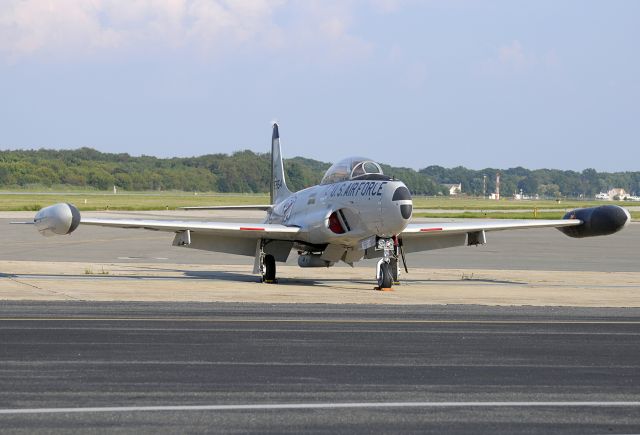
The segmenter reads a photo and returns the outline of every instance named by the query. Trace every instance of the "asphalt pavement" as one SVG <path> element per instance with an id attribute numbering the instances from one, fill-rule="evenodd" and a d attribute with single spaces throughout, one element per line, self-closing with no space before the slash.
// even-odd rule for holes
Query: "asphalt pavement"
<path id="1" fill-rule="evenodd" d="M 640 433 L 640 309 L 509 308 L 470 306 L 278 305 L 265 304 L 22 302 L 0 302 L 0 426 L 2 433 L 238 433 L 398 433 Z"/>

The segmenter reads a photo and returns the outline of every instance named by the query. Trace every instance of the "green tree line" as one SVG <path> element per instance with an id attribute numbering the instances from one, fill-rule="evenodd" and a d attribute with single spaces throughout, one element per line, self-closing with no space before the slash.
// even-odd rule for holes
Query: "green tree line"
<path id="1" fill-rule="evenodd" d="M 115 185 L 120 189 L 131 191 L 154 190 L 208 191 L 242 193 L 254 193 L 267 192 L 270 184 L 270 154 L 253 152 L 248 150 L 227 154 L 214 154 L 184 158 L 159 158 L 151 156 L 134 157 L 126 153 L 102 153 L 89 147 L 73 150 L 18 150 L 0 151 L 0 188 L 7 189 L 34 186 L 65 186 L 106 190 Z M 613 187 L 620 187 L 630 192 L 640 193 L 640 172 L 623 172 L 609 173 L 586 169 L 580 172 L 549 169 L 529 170 L 521 167 L 506 169 L 489 168 L 474 170 L 462 167 L 446 168 L 439 166 L 429 166 L 418 171 L 408 168 L 394 167 L 382 164 L 385 173 L 405 182 L 414 194 L 431 195 L 449 194 L 442 184 L 462 183 L 462 193 L 478 196 L 495 191 L 495 173 L 501 172 L 501 194 L 506 195 L 522 191 L 528 195 L 589 197 Z M 285 161 L 287 181 L 292 190 L 297 190 L 319 183 L 330 163 L 297 157 Z"/>
<path id="2" fill-rule="evenodd" d="M 590 168 L 580 171 L 549 169 L 543 169 L 531 170 L 520 167 L 506 169 L 490 168 L 475 170 L 459 167 L 449 169 L 438 166 L 429 166 L 419 171 L 420 174 L 430 177 L 440 183 L 461 183 L 463 192 L 476 196 L 482 196 L 486 188 L 486 193 L 495 192 L 496 184 L 496 173 L 500 173 L 500 187 L 501 195 L 506 196 L 522 192 L 527 195 L 539 195 L 543 197 L 552 197 L 593 198 L 598 192 L 605 192 L 613 188 L 623 188 L 629 193 L 635 193 L 640 195 L 640 171 L 630 172 L 598 172 L 594 169 Z"/>

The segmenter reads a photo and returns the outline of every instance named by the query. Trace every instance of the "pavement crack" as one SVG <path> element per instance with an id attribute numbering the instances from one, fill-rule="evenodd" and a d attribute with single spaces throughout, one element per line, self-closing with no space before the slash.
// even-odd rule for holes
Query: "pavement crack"
<path id="1" fill-rule="evenodd" d="M 53 294 L 65 298 L 78 301 L 82 299 L 75 298 L 63 292 L 59 292 L 54 290 L 43 288 L 31 283 L 22 281 L 11 276 L 4 276 L 13 282 L 18 283 L 16 284 L 27 286 L 39 290 L 41 295 L 45 296 L 48 294 Z"/>
<path id="2" fill-rule="evenodd" d="M 19 284 L 24 285 L 40 290 L 46 290 L 34 284 L 32 284 L 25 282 L 19 280 L 10 276 L 7 276 L 6 278 L 14 282 Z"/>

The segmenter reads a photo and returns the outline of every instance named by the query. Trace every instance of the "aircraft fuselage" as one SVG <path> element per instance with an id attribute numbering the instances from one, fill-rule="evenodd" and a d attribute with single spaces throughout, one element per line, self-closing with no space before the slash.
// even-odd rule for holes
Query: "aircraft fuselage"
<path id="1" fill-rule="evenodd" d="M 305 229 L 305 242 L 313 244 L 338 244 L 346 246 L 355 246 L 361 241 L 372 236 L 387 238 L 401 233 L 408 224 L 412 210 L 412 201 L 408 190 L 403 182 L 391 179 L 360 179 L 315 186 L 299 191 L 274 206 L 272 211 L 265 222 L 299 227 Z"/>

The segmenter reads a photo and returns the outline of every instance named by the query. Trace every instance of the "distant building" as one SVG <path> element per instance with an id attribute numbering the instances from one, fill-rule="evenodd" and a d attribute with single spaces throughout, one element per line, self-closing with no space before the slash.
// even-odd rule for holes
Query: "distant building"
<path id="1" fill-rule="evenodd" d="M 461 183 L 457 183 L 459 184 L 443 184 L 444 187 L 448 188 L 450 196 L 454 196 L 462 193 Z"/>
<path id="2" fill-rule="evenodd" d="M 614 188 L 606 192 L 601 192 L 595 196 L 595 199 L 602 200 L 626 200 L 628 199 L 633 201 L 635 197 L 626 192 L 624 188 Z"/>
<path id="3" fill-rule="evenodd" d="M 610 199 L 616 199 L 617 196 L 620 200 L 624 200 L 628 195 L 628 193 L 622 188 L 613 188 L 607 192 Z"/>
<path id="4" fill-rule="evenodd" d="M 515 193 L 513 197 L 515 201 L 516 200 L 528 200 L 532 199 L 532 197 L 528 195 L 522 193 L 522 191 L 519 193 Z"/>

